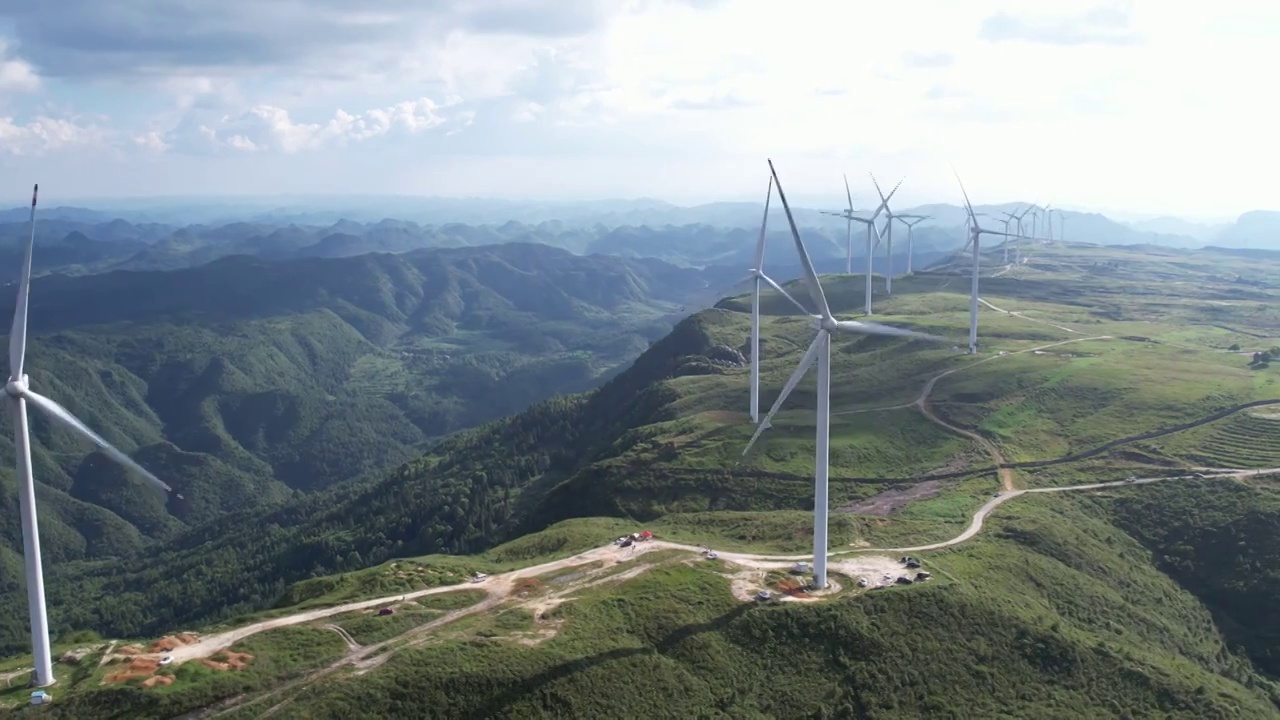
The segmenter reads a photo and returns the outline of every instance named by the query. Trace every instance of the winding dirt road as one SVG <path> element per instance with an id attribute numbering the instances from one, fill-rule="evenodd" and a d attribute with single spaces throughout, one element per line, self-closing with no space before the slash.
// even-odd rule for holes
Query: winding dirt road
<path id="1" fill-rule="evenodd" d="M 993 355 L 961 367 L 950 369 L 932 377 L 927 381 L 919 396 L 911 405 L 919 409 L 926 418 L 951 432 L 971 439 L 980 445 L 993 458 L 1002 487 L 1005 492 L 1015 490 L 1013 469 L 1005 467 L 1006 461 L 997 446 L 991 441 L 977 433 L 950 424 L 938 417 L 928 405 L 928 400 L 937 382 L 947 376 L 1003 357 L 1040 351 L 1065 344 L 1093 340 L 1102 340 L 1112 338 L 1106 335 L 1059 341 L 1031 348 L 1010 352 L 1003 355 Z"/>
<path id="2" fill-rule="evenodd" d="M 1074 334 L 1082 334 L 1080 331 L 1043 320 L 1026 316 L 1021 311 L 1011 311 L 1000 308 L 996 306 L 984 299 L 979 298 L 979 302 L 991 309 L 1005 314 L 1025 320 L 1042 324 Z"/>

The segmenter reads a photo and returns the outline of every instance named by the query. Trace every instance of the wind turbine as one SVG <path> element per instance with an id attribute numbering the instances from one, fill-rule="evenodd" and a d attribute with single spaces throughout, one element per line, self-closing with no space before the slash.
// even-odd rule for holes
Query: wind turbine
<path id="1" fill-rule="evenodd" d="M 883 198 L 882 202 L 870 218 L 857 217 L 853 213 L 851 195 L 846 176 L 845 180 L 847 193 L 849 197 L 849 209 L 842 213 L 828 212 L 824 211 L 823 214 L 843 217 L 848 221 L 850 229 L 852 222 L 860 222 L 866 226 L 866 234 L 867 266 L 865 285 L 864 313 L 868 316 L 872 315 L 872 297 L 873 293 L 872 282 L 873 255 L 874 251 L 873 240 L 873 231 L 875 227 L 875 221 L 882 211 L 886 210 L 888 200 L 892 198 L 901 184 L 902 180 L 892 189 L 887 198 Z M 851 261 L 852 255 L 851 234 L 850 230 L 848 271 L 851 275 Z"/>
<path id="2" fill-rule="evenodd" d="M 141 467 L 121 451 L 112 446 L 59 404 L 29 389 L 29 378 L 24 372 L 29 294 L 38 189 L 38 184 L 33 190 L 30 220 L 31 232 L 25 247 L 9 350 L 10 374 L 4 394 L 13 414 L 25 569 L 34 660 L 35 686 L 44 687 L 54 683 L 44 591 L 27 410 L 28 403 L 45 414 L 51 421 L 96 446 L 114 460 L 163 491 L 170 492 L 171 488 Z"/>
<path id="3" fill-rule="evenodd" d="M 982 228 L 978 222 L 977 217 L 983 213 L 975 213 L 970 202 L 961 180 L 956 172 L 957 180 L 961 187 L 965 202 L 965 206 L 970 220 L 969 229 L 969 238 L 962 252 L 972 246 L 972 269 L 970 311 L 969 354 L 977 354 L 977 325 L 979 281 L 979 260 L 980 238 L 982 234 L 1013 237 L 1011 234 Z"/>
<path id="4" fill-rule="evenodd" d="M 891 295 L 893 273 L 892 262 L 892 227 L 895 216 L 888 204 L 889 198 L 885 197 L 873 174 L 869 173 L 878 194 L 881 199 L 881 206 L 884 210 L 887 217 L 885 238 L 887 246 L 887 265 L 885 275 L 885 293 Z M 894 190 L 896 193 L 896 185 Z M 897 184 L 900 185 L 902 181 Z"/>
<path id="5" fill-rule="evenodd" d="M 752 306 L 750 350 L 751 354 L 750 383 L 750 416 L 753 424 L 759 423 L 759 382 L 760 360 L 760 304 L 762 285 L 767 284 L 789 300 L 807 314 L 807 310 L 785 290 L 763 272 L 765 242 L 769 205 L 774 179 L 770 176 L 763 216 L 757 246 L 754 266 L 750 271 L 748 278 L 754 281 Z"/>
<path id="6" fill-rule="evenodd" d="M 819 312 L 814 317 L 817 334 L 765 418 L 759 425 L 743 452 L 745 456 L 764 430 L 771 426 L 771 420 L 814 362 L 818 364 L 815 469 L 814 554 L 814 585 L 820 589 L 827 586 L 829 443 L 830 417 L 830 341 L 832 332 L 842 332 L 920 338 L 942 341 L 934 336 L 876 323 L 836 320 L 831 312 L 811 261 L 805 249 L 771 159 L 769 162 L 773 181 L 778 190 L 800 260 L 807 292 Z"/>
<path id="7" fill-rule="evenodd" d="M 895 215 L 895 217 L 907 227 L 908 234 L 907 239 L 907 263 L 906 274 L 913 274 L 913 229 L 915 225 L 923 221 L 931 218 L 931 216 L 911 215 Z"/>
<path id="8" fill-rule="evenodd" d="M 1015 213 L 1006 211 L 1001 214 L 1005 216 L 1002 221 L 1006 235 L 1008 234 L 1010 223 L 1014 222 L 1017 217 Z M 1009 264 L 1009 246 L 1011 242 L 1010 240 L 1006 240 L 1003 244 L 1004 256 L 1004 263 Z"/>
<path id="9" fill-rule="evenodd" d="M 1044 209 L 1046 232 L 1046 237 L 1051 241 L 1053 237 L 1052 232 L 1052 216 L 1053 210 L 1051 204 L 1047 204 Z"/>
<path id="10" fill-rule="evenodd" d="M 1017 236 L 1015 246 L 1015 264 L 1022 264 L 1021 248 L 1025 236 L 1022 221 L 1025 216 L 1036 206 L 1028 205 L 1019 213 L 1015 215 L 1016 230 Z"/>

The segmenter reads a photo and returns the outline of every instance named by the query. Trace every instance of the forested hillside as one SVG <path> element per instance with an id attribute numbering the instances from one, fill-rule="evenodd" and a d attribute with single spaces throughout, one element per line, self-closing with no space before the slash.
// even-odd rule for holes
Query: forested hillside
<path id="1" fill-rule="evenodd" d="M 174 272 L 119 272 L 83 277 L 46 276 L 33 283 L 29 367 L 33 385 L 62 403 L 169 483 L 184 497 L 166 502 L 125 479 L 117 468 L 37 418 L 33 430 L 45 556 L 49 564 L 116 556 L 228 512 L 244 512 L 385 470 L 413 457 L 433 438 L 511 414 L 553 395 L 588 390 L 644 350 L 706 289 L 705 274 L 655 261 L 577 255 L 541 245 L 512 244 L 485 248 L 273 262 L 238 256 Z M 21 545 L 12 479 L 12 445 L 0 443 L 0 553 L 16 552 Z M 0 313 L 10 317 L 13 300 L 5 298 Z M 0 432 L 11 433 L 5 416 Z"/>

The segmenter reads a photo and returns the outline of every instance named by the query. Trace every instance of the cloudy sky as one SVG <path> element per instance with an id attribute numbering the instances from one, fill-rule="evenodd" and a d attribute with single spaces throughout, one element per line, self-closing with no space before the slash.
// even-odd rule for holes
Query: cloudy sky
<path id="1" fill-rule="evenodd" d="M 0 0 L 0 197 L 20 198 L 33 179 L 63 197 L 187 194 L 381 193 L 566 198 L 652 196 L 679 202 L 755 198 L 766 190 L 766 157 L 774 158 L 790 195 L 814 197 L 840 190 L 842 172 L 850 173 L 859 207 L 870 202 L 869 170 L 890 181 L 906 176 L 900 195 L 909 203 L 958 200 L 950 164 L 960 171 L 975 202 L 1018 200 L 1207 218 L 1272 206 L 1272 175 L 1280 160 L 1270 74 L 1280 61 L 1280 4 L 1229 0 L 1197 5 L 1141 0 L 1092 5 L 1064 0 L 864 2 L 852 0 L 178 0 Z"/>

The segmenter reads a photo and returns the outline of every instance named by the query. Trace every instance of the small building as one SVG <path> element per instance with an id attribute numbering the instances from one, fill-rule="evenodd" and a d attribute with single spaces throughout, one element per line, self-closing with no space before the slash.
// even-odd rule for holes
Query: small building
<path id="1" fill-rule="evenodd" d="M 770 591 L 766 589 L 761 589 L 756 595 L 756 600 L 761 601 L 768 601 L 773 597 Z"/>
<path id="2" fill-rule="evenodd" d="M 810 573 L 809 563 L 805 562 L 797 562 L 792 566 L 791 573 L 799 575 Z"/>
<path id="3" fill-rule="evenodd" d="M 915 579 L 917 581 L 923 581 L 928 579 L 931 577 L 931 573 L 925 571 L 921 571 L 916 574 Z"/>
<path id="4" fill-rule="evenodd" d="M 898 584 L 904 585 L 913 583 L 913 581 L 910 577 L 904 576 L 900 576 L 894 581 Z"/>
<path id="5" fill-rule="evenodd" d="M 640 533 L 637 539 L 641 541 L 645 541 L 652 540 L 653 536 L 652 532 L 645 530 Z"/>
<path id="6" fill-rule="evenodd" d="M 52 700 L 52 696 L 44 690 L 34 690 L 30 696 L 30 705 L 38 705 L 50 703 Z"/>

